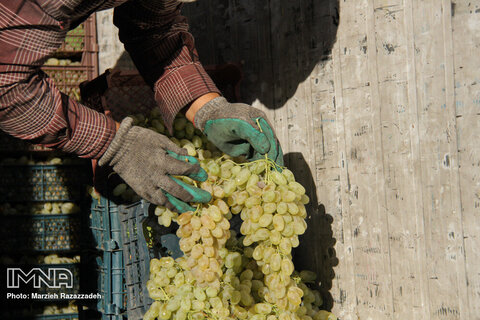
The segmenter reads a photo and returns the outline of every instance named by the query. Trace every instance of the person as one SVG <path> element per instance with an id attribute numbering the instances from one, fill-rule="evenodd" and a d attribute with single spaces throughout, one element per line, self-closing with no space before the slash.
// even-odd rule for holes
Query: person
<path id="1" fill-rule="evenodd" d="M 211 195 L 202 190 L 182 183 L 170 175 L 185 175 L 202 182 L 207 178 L 206 172 L 194 161 L 186 161 L 186 151 L 173 144 L 167 137 L 150 130 L 133 125 L 129 117 L 118 123 L 70 98 L 58 90 L 53 82 L 40 68 L 47 58 L 59 48 L 69 30 L 73 29 L 96 11 L 114 7 L 114 23 L 119 29 L 119 37 L 143 78 L 153 89 L 156 101 L 167 127 L 171 130 L 173 120 L 178 112 L 185 112 L 186 117 L 210 139 L 222 151 L 233 156 L 245 155 L 249 160 L 267 156 L 283 166 L 282 150 L 269 121 L 263 112 L 246 104 L 230 103 L 223 97 L 201 65 L 187 21 L 180 13 L 182 3 L 177 0 L 36 0 L 1 0 L 0 9 L 0 129 L 10 135 L 30 142 L 61 150 L 84 158 L 97 159 L 100 166 L 110 166 L 142 197 L 151 202 L 181 212 L 188 208 L 187 202 L 209 202 Z"/>

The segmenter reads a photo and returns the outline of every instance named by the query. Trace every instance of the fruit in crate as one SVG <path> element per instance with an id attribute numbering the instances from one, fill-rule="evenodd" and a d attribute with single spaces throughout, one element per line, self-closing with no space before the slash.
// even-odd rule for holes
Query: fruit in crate
<path id="1" fill-rule="evenodd" d="M 22 156 L 18 158 L 3 158 L 0 162 L 0 164 L 9 165 L 76 165 L 85 164 L 84 160 L 75 158 L 70 158 L 50 157 L 45 160 L 34 159 L 30 157 L 26 156 Z"/>
<path id="2" fill-rule="evenodd" d="M 84 29 L 82 25 L 81 25 L 75 29 L 68 32 L 66 37 L 64 43 L 63 47 L 65 51 L 80 51 L 84 49 Z"/>
<path id="3" fill-rule="evenodd" d="M 73 62 L 69 59 L 62 59 L 54 58 L 50 58 L 43 64 L 46 66 L 81 66 L 81 62 L 77 61 L 73 61 Z"/>
<path id="4" fill-rule="evenodd" d="M 14 204 L 7 203 L 0 205 L 0 214 L 7 215 L 36 214 L 35 215 L 75 214 L 80 212 L 80 208 L 75 203 L 71 202 L 45 202 L 41 203 L 36 203 Z"/>

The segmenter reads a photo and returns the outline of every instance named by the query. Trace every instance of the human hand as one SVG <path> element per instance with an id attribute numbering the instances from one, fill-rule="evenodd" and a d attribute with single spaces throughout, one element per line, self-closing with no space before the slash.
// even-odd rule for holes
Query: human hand
<path id="1" fill-rule="evenodd" d="M 187 176 L 198 181 L 205 181 L 208 177 L 207 173 L 200 166 L 197 159 L 187 156 L 187 151 L 177 146 L 165 136 L 151 130 L 132 125 L 134 119 L 127 117 L 121 123 L 113 140 L 105 153 L 98 162 L 99 166 L 110 165 L 131 188 L 141 197 L 157 205 L 163 205 L 170 209 L 180 212 L 195 210 L 185 202 L 197 202 L 208 203 L 211 199 L 211 195 L 205 191 L 187 184 L 173 177 L 175 175 Z"/>
<path id="2" fill-rule="evenodd" d="M 210 141 L 214 143 L 220 150 L 232 156 L 237 156 L 244 155 L 250 160 L 255 160 L 263 158 L 266 153 L 268 158 L 276 162 L 278 165 L 283 166 L 283 153 L 277 138 L 264 112 L 246 104 L 236 103 L 229 103 L 224 97 L 218 97 L 204 104 L 196 113 L 194 119 L 195 126 L 204 132 Z"/>

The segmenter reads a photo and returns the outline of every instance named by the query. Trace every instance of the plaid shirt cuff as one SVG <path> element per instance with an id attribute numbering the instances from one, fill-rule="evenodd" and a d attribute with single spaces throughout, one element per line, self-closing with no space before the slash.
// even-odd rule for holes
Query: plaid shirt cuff
<path id="1" fill-rule="evenodd" d="M 154 85 L 155 99 L 162 113 L 166 126 L 171 133 L 172 131 L 172 126 L 174 118 L 179 111 L 201 96 L 208 93 L 213 92 L 221 94 L 220 92 L 199 62 L 189 64 L 167 70 Z"/>
<path id="2" fill-rule="evenodd" d="M 75 154 L 82 158 L 99 159 L 106 151 L 113 139 L 116 133 L 116 124 L 113 119 L 103 114 L 97 112 L 71 99 L 68 108 L 68 112 L 65 117 L 69 123 L 68 137 L 65 137 L 58 142 L 52 143 L 44 143 L 48 147 L 59 149 L 65 152 Z M 55 117 L 49 127 L 58 128 L 64 122 L 61 117 Z M 55 124 L 58 119 L 59 123 Z"/>

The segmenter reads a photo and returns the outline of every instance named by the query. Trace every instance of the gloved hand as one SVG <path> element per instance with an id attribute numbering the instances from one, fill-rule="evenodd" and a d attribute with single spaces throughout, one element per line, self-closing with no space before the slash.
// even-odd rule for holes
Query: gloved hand
<path id="1" fill-rule="evenodd" d="M 275 161 L 278 165 L 283 166 L 283 153 L 272 127 L 268 121 L 264 112 L 248 105 L 239 103 L 230 104 L 224 97 L 218 97 L 208 102 L 196 112 L 194 120 L 195 126 L 204 132 L 210 141 L 214 143 L 220 150 L 232 156 L 237 156 L 244 155 L 250 160 L 255 160 L 263 158 L 266 153 L 269 159 Z"/>
<path id="2" fill-rule="evenodd" d="M 211 200 L 211 196 L 207 191 L 191 186 L 171 176 L 174 175 L 183 175 L 199 181 L 205 181 L 208 177 L 207 173 L 200 166 L 196 159 L 187 155 L 187 151 L 177 146 L 165 136 L 150 130 L 133 125 L 133 119 L 128 117 L 122 121 L 113 140 L 99 161 L 100 166 L 108 165 L 112 166 L 114 171 L 141 197 L 157 205 L 163 205 L 170 209 L 182 212 L 195 210 L 185 202 L 198 202 L 207 203 Z"/>

